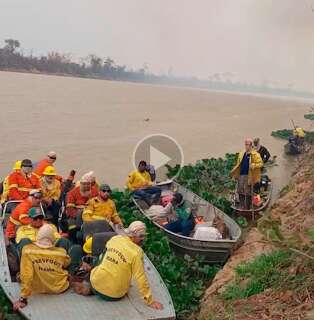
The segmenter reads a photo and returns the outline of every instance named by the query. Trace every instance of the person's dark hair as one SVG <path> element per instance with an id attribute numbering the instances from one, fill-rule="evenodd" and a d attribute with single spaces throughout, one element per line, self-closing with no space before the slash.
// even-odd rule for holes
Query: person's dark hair
<path id="1" fill-rule="evenodd" d="M 147 167 L 147 165 L 146 161 L 142 160 L 139 162 L 139 166 L 143 166 Z"/>
<path id="2" fill-rule="evenodd" d="M 175 193 L 173 196 L 173 201 L 175 205 L 180 205 L 182 203 L 183 199 L 183 197 L 181 193 Z"/>

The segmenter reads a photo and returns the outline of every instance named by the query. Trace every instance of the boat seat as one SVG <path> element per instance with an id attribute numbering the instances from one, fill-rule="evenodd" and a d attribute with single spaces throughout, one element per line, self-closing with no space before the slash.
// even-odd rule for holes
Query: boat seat
<path id="1" fill-rule="evenodd" d="M 106 243 L 114 236 L 116 235 L 116 233 L 112 231 L 108 232 L 95 233 L 93 234 L 92 249 L 92 256 L 98 256 L 103 253 L 106 247 Z"/>
<path id="2" fill-rule="evenodd" d="M 95 221 L 87 222 L 82 225 L 82 229 L 83 239 L 85 241 L 87 236 L 94 235 L 95 233 L 112 232 L 113 230 L 109 223 L 105 220 L 99 220 Z"/>

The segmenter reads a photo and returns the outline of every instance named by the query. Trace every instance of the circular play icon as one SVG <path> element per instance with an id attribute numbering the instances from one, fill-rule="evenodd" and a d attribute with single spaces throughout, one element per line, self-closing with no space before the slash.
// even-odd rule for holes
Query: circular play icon
<path id="1" fill-rule="evenodd" d="M 166 173 L 168 172 L 166 165 L 173 167 L 177 165 L 181 168 L 184 163 L 184 158 L 182 149 L 178 142 L 170 136 L 163 134 L 154 134 L 147 136 L 140 141 L 139 141 L 134 150 L 133 155 L 133 164 L 136 169 L 140 161 L 142 160 L 146 161 L 149 165 L 153 166 L 156 172 L 157 181 L 161 181 L 167 179 Z"/>

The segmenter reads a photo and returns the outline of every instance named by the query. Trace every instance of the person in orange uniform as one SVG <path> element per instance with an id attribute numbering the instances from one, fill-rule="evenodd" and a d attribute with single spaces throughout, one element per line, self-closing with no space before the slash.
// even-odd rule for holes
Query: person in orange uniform
<path id="1" fill-rule="evenodd" d="M 56 162 L 57 156 L 55 152 L 54 151 L 50 151 L 47 155 L 47 157 L 39 162 L 36 167 L 34 171 L 34 172 L 39 178 L 43 176 L 45 171 L 46 167 L 51 166 Z"/>
<path id="2" fill-rule="evenodd" d="M 88 200 L 94 197 L 97 197 L 99 193 L 99 189 L 97 185 L 91 186 L 91 180 L 89 177 L 83 176 L 81 180 L 80 179 L 80 184 L 68 192 L 66 199 L 66 213 L 68 220 L 68 230 L 72 234 L 71 238 L 81 226 L 82 222 L 82 215 L 83 211 L 87 204 Z"/>
<path id="3" fill-rule="evenodd" d="M 23 200 L 27 198 L 31 190 L 36 189 L 40 189 L 41 186 L 38 178 L 32 171 L 33 166 L 32 161 L 28 159 L 24 159 L 21 164 L 21 170 L 14 172 L 9 176 L 8 183 L 8 187 L 9 191 L 8 196 L 9 200 Z"/>
<path id="4" fill-rule="evenodd" d="M 42 199 L 42 195 L 41 191 L 37 190 L 32 190 L 27 198 L 16 207 L 11 214 L 8 221 L 6 229 L 6 235 L 8 239 L 13 241 L 15 240 L 16 232 L 17 228 L 22 225 L 26 225 L 30 223 L 32 221 L 31 220 L 28 215 L 30 208 L 39 206 Z"/>

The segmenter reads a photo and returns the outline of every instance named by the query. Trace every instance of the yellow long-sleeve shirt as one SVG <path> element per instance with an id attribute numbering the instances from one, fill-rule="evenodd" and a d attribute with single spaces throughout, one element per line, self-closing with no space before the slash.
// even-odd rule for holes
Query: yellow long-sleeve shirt
<path id="1" fill-rule="evenodd" d="M 143 259 L 144 252 L 139 246 L 132 242 L 130 238 L 125 236 L 115 236 L 106 244 L 107 251 L 101 263 L 91 271 L 90 281 L 93 288 L 100 293 L 113 298 L 121 298 L 128 292 L 131 282 L 132 276 L 135 280 L 138 288 L 145 302 L 149 304 L 153 301 L 150 287 L 145 273 Z"/>
<path id="2" fill-rule="evenodd" d="M 147 171 L 141 172 L 137 171 L 139 170 L 133 170 L 129 175 L 126 184 L 127 188 L 132 191 L 150 186 L 153 184 L 151 180 L 151 178 L 148 172 Z"/>
<path id="3" fill-rule="evenodd" d="M 303 138 L 305 137 L 305 133 L 303 129 L 300 127 L 296 127 L 293 131 L 293 135 L 296 137 Z"/>
<path id="4" fill-rule="evenodd" d="M 105 201 L 98 196 L 93 198 L 88 201 L 87 206 L 84 210 L 82 216 L 83 222 L 88 222 L 96 220 L 104 220 L 104 219 L 112 222 L 115 224 L 122 224 L 122 221 L 117 212 L 115 203 L 113 200 L 109 199 L 105 200 Z"/>
<path id="5" fill-rule="evenodd" d="M 20 277 L 21 275 L 21 297 L 26 298 L 37 293 L 55 293 L 55 294 L 64 292 L 69 286 L 68 277 L 68 273 L 65 269 L 70 263 L 71 260 L 64 249 L 55 247 L 46 249 L 41 248 L 33 244 L 27 244 L 22 251 Z"/>
<path id="6" fill-rule="evenodd" d="M 37 236 L 39 229 L 34 227 L 30 224 L 26 225 L 21 225 L 18 229 L 16 235 L 16 243 L 18 243 L 22 240 L 21 239 L 27 238 L 31 240 L 32 242 L 36 241 Z M 50 225 L 54 231 L 54 233 L 56 240 L 60 239 L 61 237 L 61 236 L 58 232 L 56 226 L 52 224 L 50 224 Z"/>
<path id="7" fill-rule="evenodd" d="M 45 177 L 41 178 L 41 187 L 43 194 L 43 198 L 46 199 L 50 199 L 59 200 L 61 195 L 61 183 L 56 178 L 54 181 L 52 185 L 50 186 L 45 182 L 44 178 Z"/>
<path id="8" fill-rule="evenodd" d="M 3 184 L 3 192 L 1 196 L 1 200 L 0 201 L 2 204 L 6 202 L 8 198 L 9 190 L 9 180 L 8 182 L 9 176 L 8 176 L 4 179 Z"/>
<path id="9" fill-rule="evenodd" d="M 249 162 L 250 166 L 248 174 L 248 181 L 249 185 L 253 185 L 261 181 L 261 169 L 262 168 L 264 164 L 262 159 L 260 155 L 257 151 L 253 150 L 250 153 L 250 160 Z M 231 172 L 231 176 L 237 179 L 238 179 L 240 175 L 240 171 L 241 163 L 245 153 L 245 151 L 239 153 L 235 167 L 233 168 Z"/>

